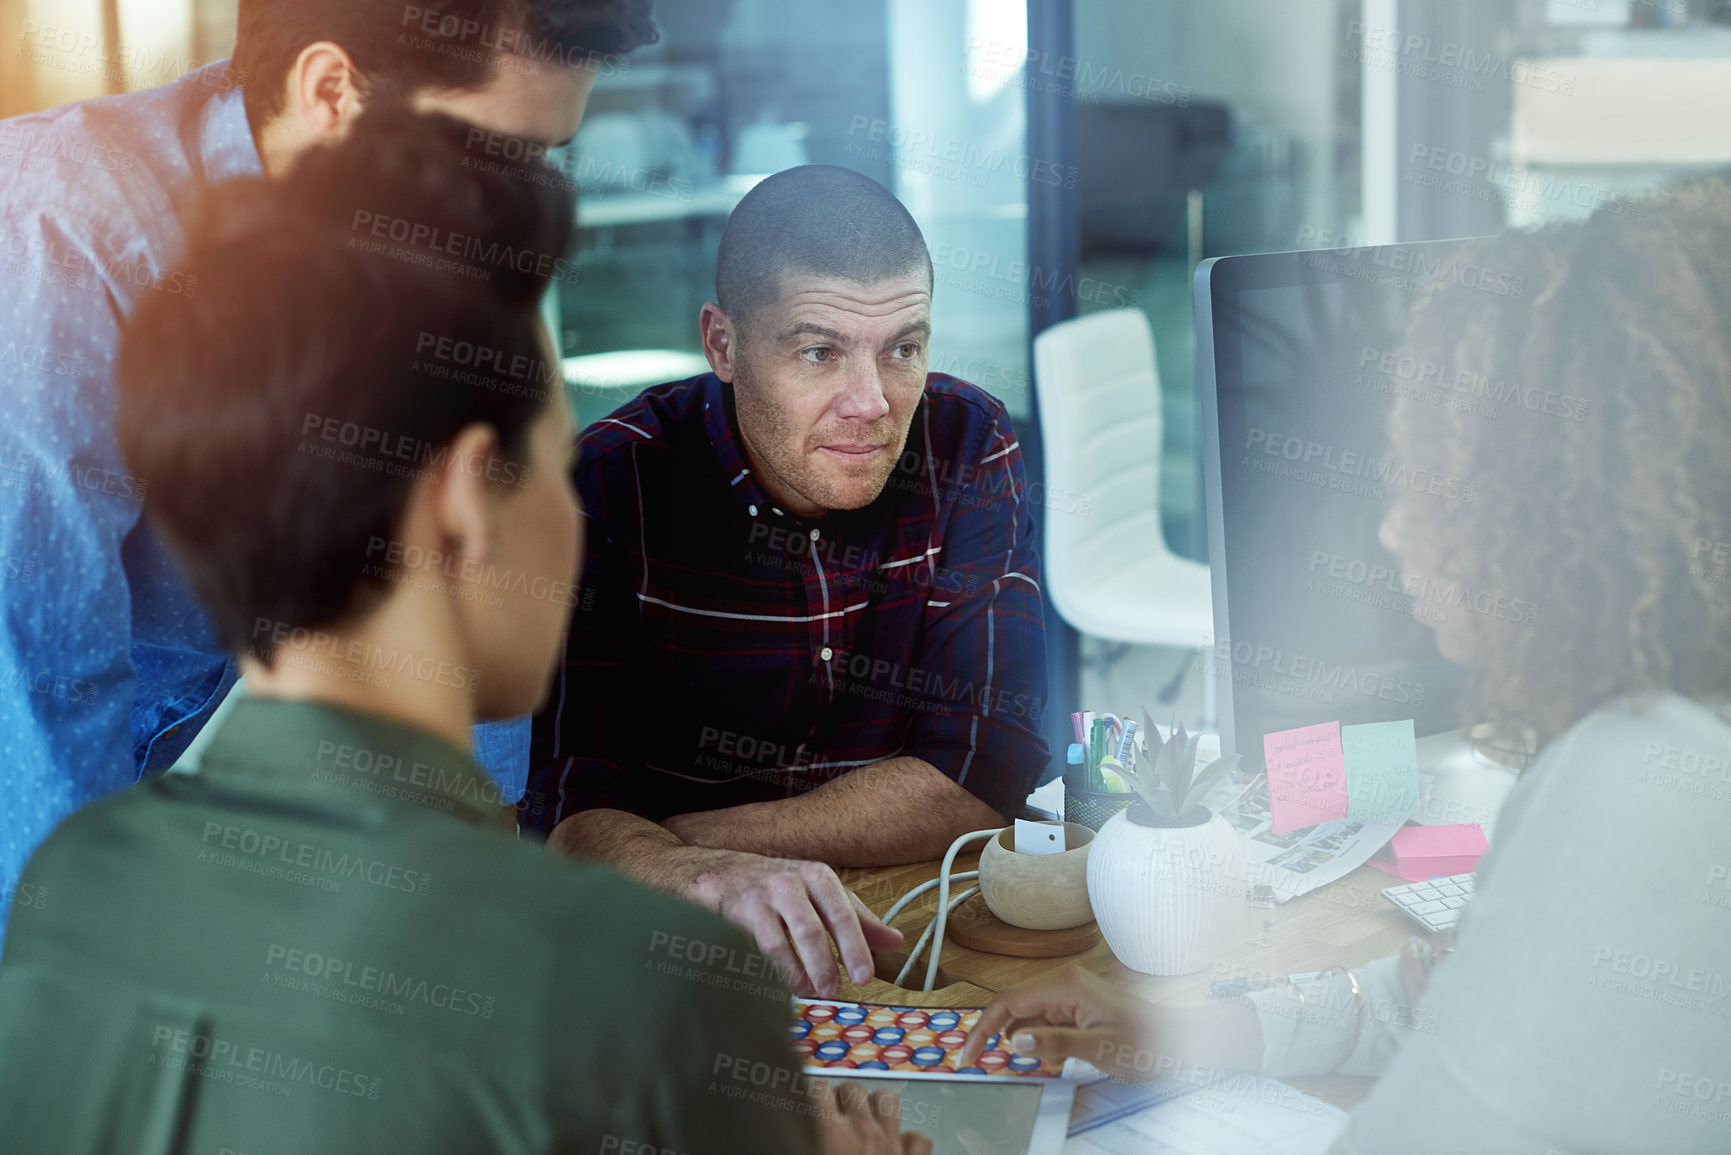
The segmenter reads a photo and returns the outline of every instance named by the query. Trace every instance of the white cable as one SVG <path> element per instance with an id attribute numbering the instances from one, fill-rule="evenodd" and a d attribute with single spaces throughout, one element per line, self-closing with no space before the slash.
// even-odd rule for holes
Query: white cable
<path id="1" fill-rule="evenodd" d="M 949 912 L 950 890 L 950 873 L 956 856 L 962 846 L 972 842 L 995 837 L 1006 828 L 1001 827 L 976 831 L 965 834 L 953 841 L 946 854 L 940 871 L 939 906 L 935 922 L 935 939 L 928 967 L 924 989 L 930 992 L 935 982 L 946 923 Z"/>
<path id="2" fill-rule="evenodd" d="M 943 946 L 942 927 L 931 945 L 928 972 L 924 990 L 932 991 Z M 980 887 L 976 885 L 963 893 L 946 907 L 939 920 L 955 910 L 976 894 L 980 893 Z"/>
<path id="3" fill-rule="evenodd" d="M 896 902 L 882 918 L 884 925 L 890 925 L 908 905 L 914 900 L 938 886 L 939 880 L 935 878 L 916 886 Z M 979 871 L 962 872 L 952 876 L 952 882 L 968 881 L 978 878 Z"/>
<path id="4" fill-rule="evenodd" d="M 935 917 L 927 925 L 916 942 L 914 947 L 896 978 L 894 985 L 901 988 L 916 964 L 919 956 L 931 940 L 939 920 Z M 979 892 L 979 886 L 975 885 L 962 892 L 949 903 L 949 910 L 957 908 Z M 929 979 L 928 984 L 924 989 L 930 991 Z M 937 945 L 933 944 L 934 951 L 938 949 Z"/>

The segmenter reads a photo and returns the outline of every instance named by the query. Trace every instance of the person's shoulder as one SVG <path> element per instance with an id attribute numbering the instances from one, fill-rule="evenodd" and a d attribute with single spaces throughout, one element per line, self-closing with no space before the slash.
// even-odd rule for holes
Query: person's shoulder
<path id="1" fill-rule="evenodd" d="M 1016 493 L 1020 487 L 1019 440 L 1004 403 L 978 386 L 944 373 L 931 373 L 928 378 L 918 420 L 910 431 L 908 449 L 919 466 L 912 473 L 933 475 L 950 503 L 966 505 L 985 497 Z"/>
<path id="2" fill-rule="evenodd" d="M 585 428 L 579 438 L 577 473 L 581 476 L 603 477 L 628 467 L 629 450 L 669 451 L 695 434 L 701 435 L 707 374 L 648 388 L 631 400 Z"/>
<path id="3" fill-rule="evenodd" d="M 629 990 L 654 983 L 658 963 L 694 964 L 700 961 L 742 974 L 758 967 L 747 961 L 744 934 L 710 912 L 638 882 L 605 865 L 565 858 L 537 839 L 516 837 L 487 825 L 478 825 L 423 807 L 397 809 L 389 838 L 376 836 L 375 851 L 388 851 L 397 860 L 439 862 L 437 887 L 455 925 L 466 925 L 471 910 L 485 906 L 506 917 L 510 943 L 475 941 L 469 946 L 483 957 L 505 949 L 514 957 L 524 983 L 546 982 Z"/>
<path id="4" fill-rule="evenodd" d="M 98 250 L 118 250 L 140 237 L 153 235 L 179 199 L 180 187 L 191 180 L 184 126 L 196 118 L 199 102 L 212 98 L 212 88 L 185 79 L 139 92 L 89 99 L 0 121 L 0 201 L 9 217 L 47 214 L 61 222 L 70 239 Z"/>
<path id="5" fill-rule="evenodd" d="M 935 428 L 975 429 L 984 428 L 989 429 L 1007 421 L 1007 409 L 1000 400 L 979 386 L 945 373 L 934 372 L 928 374 L 923 404 Z"/>
<path id="6" fill-rule="evenodd" d="M 113 838 L 123 828 L 151 824 L 160 805 L 156 788 L 163 776 L 99 796 L 81 804 L 57 824 L 36 850 L 32 860 L 56 864 L 66 859 L 76 860 L 83 846 Z"/>
<path id="7" fill-rule="evenodd" d="M 957 454 L 971 455 L 976 459 L 1001 449 L 1006 439 L 1015 440 L 1007 408 L 1000 400 L 977 385 L 944 373 L 929 373 L 921 404 L 924 434 L 931 438 L 934 451 L 953 457 Z"/>
<path id="8" fill-rule="evenodd" d="M 703 407 L 713 392 L 710 374 L 648 388 L 624 405 L 586 427 L 578 439 L 578 459 L 572 475 L 588 517 L 611 534 L 636 523 L 640 505 L 660 506 L 669 501 L 683 502 L 690 492 L 687 482 L 694 464 L 712 457 Z"/>
<path id="9" fill-rule="evenodd" d="M 1650 692 L 1627 695 L 1604 703 L 1551 742 L 1522 776 L 1497 823 L 1498 846 L 1513 843 L 1576 870 L 1628 868 L 1624 856 L 1602 854 L 1607 845 L 1680 846 L 1719 830 L 1723 803 L 1731 801 L 1731 706 L 1714 707 L 1676 694 Z"/>
<path id="10" fill-rule="evenodd" d="M 116 887 L 137 867 L 163 832 L 161 804 L 147 784 L 126 788 L 87 802 L 56 824 L 30 855 L 12 895 L 8 937 L 21 943 L 24 912 L 42 910 L 51 921 L 75 910 L 95 918 L 110 900 Z M 5 918 L 5 904 L 0 904 L 0 918 Z M 129 852 L 116 852 L 124 846 Z"/>
<path id="11" fill-rule="evenodd" d="M 531 920 L 541 913 L 565 912 L 560 923 L 584 938 L 586 954 L 623 950 L 637 954 L 657 931 L 713 941 L 741 933 L 710 912 L 633 880 L 607 866 L 568 859 L 534 838 L 498 838 L 493 831 L 466 827 L 464 836 L 480 840 L 489 859 L 488 873 L 530 908 L 523 913 Z M 598 940 L 590 933 L 604 926 L 608 932 Z"/>
<path id="12" fill-rule="evenodd" d="M 1670 784 L 1689 794 L 1694 784 L 1704 796 L 1716 790 L 1721 800 L 1731 800 L 1731 703 L 1709 704 L 1675 693 L 1646 693 L 1624 695 L 1599 707 L 1566 731 L 1533 769 L 1544 768 L 1546 784 L 1558 787 L 1571 783 L 1578 789 L 1620 790 L 1634 784 Z"/>

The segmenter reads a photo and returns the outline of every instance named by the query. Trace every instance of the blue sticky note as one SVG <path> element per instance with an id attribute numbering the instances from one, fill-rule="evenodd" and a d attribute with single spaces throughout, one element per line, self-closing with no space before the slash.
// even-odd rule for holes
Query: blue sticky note
<path id="1" fill-rule="evenodd" d="M 1347 785 L 1349 818 L 1377 822 L 1401 823 L 1418 808 L 1419 788 L 1413 720 L 1408 720 L 1342 726 L 1340 735 Z"/>

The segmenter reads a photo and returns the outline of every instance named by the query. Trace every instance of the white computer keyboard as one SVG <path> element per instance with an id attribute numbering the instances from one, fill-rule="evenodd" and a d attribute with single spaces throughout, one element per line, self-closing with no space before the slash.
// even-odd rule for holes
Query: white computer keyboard
<path id="1" fill-rule="evenodd" d="M 1434 878 L 1428 881 L 1407 884 L 1383 889 L 1381 893 L 1408 917 L 1431 933 L 1454 926 L 1460 910 L 1473 895 L 1474 874 L 1466 874 Z"/>

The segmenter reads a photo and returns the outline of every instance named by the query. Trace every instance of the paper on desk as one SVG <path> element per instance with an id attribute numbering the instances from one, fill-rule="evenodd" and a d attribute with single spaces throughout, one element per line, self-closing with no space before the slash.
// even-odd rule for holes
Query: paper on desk
<path id="1" fill-rule="evenodd" d="M 1344 1127 L 1346 1113 L 1279 1081 L 1255 1076 L 1227 1074 L 1204 1086 L 1168 1079 L 1137 1087 L 1104 1079 L 1077 1089 L 1064 1155 L 1322 1155 Z"/>
<path id="2" fill-rule="evenodd" d="M 1036 856 L 1060 853 L 1066 849 L 1066 832 L 1063 826 L 1019 819 L 1014 819 L 1014 851 L 1019 854 Z"/>
<path id="3" fill-rule="evenodd" d="M 1274 887 L 1277 899 L 1283 902 L 1340 879 L 1372 858 L 1401 827 L 1404 818 L 1379 823 L 1348 818 L 1329 821 L 1299 831 L 1275 832 L 1265 777 L 1257 776 L 1246 781 L 1233 774 L 1211 791 L 1203 803 L 1240 832 L 1248 866 L 1257 882 L 1267 881 Z M 1423 801 L 1433 776 L 1421 774 L 1419 805 Z"/>
<path id="4" fill-rule="evenodd" d="M 1400 822 L 1413 813 L 1419 803 L 1419 785 L 1413 720 L 1407 720 L 1342 726 L 1340 735 L 1349 802 L 1347 817 L 1378 822 Z"/>
<path id="5" fill-rule="evenodd" d="M 1064 783 L 1061 776 L 1037 788 L 1026 799 L 1028 808 L 1052 819 L 1062 821 L 1065 817 Z"/>
<path id="6" fill-rule="evenodd" d="M 1349 803 L 1340 724 L 1337 720 L 1268 734 L 1263 738 L 1274 832 L 1282 833 L 1348 816 Z"/>

